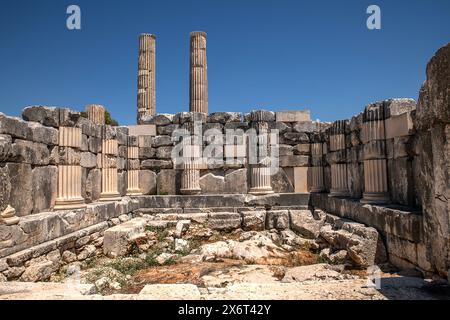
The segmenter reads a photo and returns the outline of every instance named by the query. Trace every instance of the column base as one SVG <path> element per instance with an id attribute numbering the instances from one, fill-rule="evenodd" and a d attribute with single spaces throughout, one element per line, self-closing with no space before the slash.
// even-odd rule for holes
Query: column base
<path id="1" fill-rule="evenodd" d="M 184 195 L 196 195 L 201 193 L 201 189 L 199 188 L 197 189 L 180 189 L 180 193 Z"/>
<path id="2" fill-rule="evenodd" d="M 0 221 L 8 226 L 14 225 L 18 223 L 20 220 L 20 218 L 15 215 L 16 213 L 15 209 L 9 205 L 8 205 L 6 209 L 2 212 L 0 214 Z"/>
<path id="3" fill-rule="evenodd" d="M 64 210 L 79 209 L 84 208 L 87 206 L 86 205 L 83 198 L 76 198 L 78 199 L 62 200 L 57 200 L 53 209 L 56 210 Z"/>
<path id="4" fill-rule="evenodd" d="M 102 202 L 106 202 L 119 201 L 122 199 L 121 195 L 118 193 L 101 193 L 100 197 L 98 201 Z"/>
<path id="5" fill-rule="evenodd" d="M 330 190 L 330 192 L 328 196 L 331 197 L 347 197 L 349 196 L 349 192 L 346 190 L 332 190 L 334 189 Z"/>
<path id="6" fill-rule="evenodd" d="M 136 196 L 143 195 L 141 191 L 137 189 L 138 190 L 128 190 L 126 195 L 131 196 Z"/>
<path id="7" fill-rule="evenodd" d="M 385 192 L 365 192 L 367 193 L 363 193 L 363 197 L 360 201 L 361 203 L 366 204 L 386 204 L 390 202 L 389 194 Z"/>
<path id="8" fill-rule="evenodd" d="M 271 187 L 265 187 L 263 188 L 251 188 L 248 193 L 251 194 L 256 195 L 260 195 L 273 194 L 274 192 Z"/>

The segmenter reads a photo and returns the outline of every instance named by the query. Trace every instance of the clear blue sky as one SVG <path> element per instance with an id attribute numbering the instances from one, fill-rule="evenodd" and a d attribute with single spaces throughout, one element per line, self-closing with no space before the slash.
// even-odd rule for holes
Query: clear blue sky
<path id="1" fill-rule="evenodd" d="M 25 106 L 38 104 L 70 107 L 81 111 L 87 103 L 104 104 L 121 124 L 134 124 L 136 119 L 137 65 L 138 34 L 142 32 L 157 34 L 157 112 L 162 113 L 174 113 L 188 110 L 189 88 L 189 32 L 201 30 L 208 33 L 209 111 L 249 111 L 256 108 L 285 109 L 310 109 L 314 119 L 329 120 L 342 119 L 357 113 L 369 102 L 392 97 L 411 97 L 417 99 L 418 91 L 425 78 L 425 65 L 436 50 L 450 41 L 450 0 L 371 1 L 357 0 L 334 1 L 242 0 L 177 1 L 165 0 L 152 1 L 60 0 L 1 0 L 0 7 L 0 111 L 9 115 L 19 115 Z M 66 27 L 66 7 L 71 4 L 79 4 L 82 12 L 82 31 L 69 31 Z M 382 15 L 382 30 L 372 32 L 366 28 L 366 8 L 371 4 L 380 5 Z"/>

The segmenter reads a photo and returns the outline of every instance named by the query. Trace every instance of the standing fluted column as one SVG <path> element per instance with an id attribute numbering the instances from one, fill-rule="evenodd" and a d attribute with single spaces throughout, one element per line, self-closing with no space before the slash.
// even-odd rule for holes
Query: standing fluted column
<path id="1" fill-rule="evenodd" d="M 102 190 L 99 201 L 115 201 L 121 199 L 120 195 L 118 191 L 118 180 L 117 163 L 118 145 L 118 141 L 114 139 L 103 139 L 102 144 L 102 159 L 101 163 L 102 169 Z"/>
<path id="2" fill-rule="evenodd" d="M 206 32 L 191 32 L 190 37 L 190 111 L 195 112 L 208 113 L 208 91 L 207 68 L 206 45 Z"/>
<path id="3" fill-rule="evenodd" d="M 57 198 L 54 209 L 56 210 L 65 209 L 73 209 L 82 208 L 86 206 L 85 202 L 81 194 L 81 177 L 80 152 L 82 137 L 82 132 L 80 128 L 70 127 L 59 127 L 59 143 L 58 176 L 58 189 Z"/>
<path id="4" fill-rule="evenodd" d="M 251 169 L 250 176 L 251 187 L 249 191 L 250 194 L 260 195 L 274 193 L 271 184 L 271 178 L 272 172 L 271 168 L 270 145 L 269 124 L 264 117 L 265 112 L 260 110 L 258 111 L 253 111 L 250 115 L 251 127 L 254 131 L 256 140 L 248 142 L 249 150 L 249 162 L 256 162 L 254 163 L 249 163 Z M 255 154 L 251 156 L 250 152 L 255 152 Z M 250 134 L 249 139 L 254 139 Z"/>
<path id="5" fill-rule="evenodd" d="M 312 164 L 313 165 L 310 169 L 310 192 L 322 192 L 324 189 L 323 166 L 323 143 L 319 142 L 320 143 L 315 143 L 311 144 Z"/>
<path id="6" fill-rule="evenodd" d="M 130 140 L 134 140 L 135 138 L 129 137 L 128 145 L 127 176 L 127 195 L 141 195 L 142 193 L 139 187 L 139 146 L 131 146 Z"/>
<path id="7" fill-rule="evenodd" d="M 389 202 L 389 198 L 387 177 L 387 163 L 386 158 L 385 135 L 384 107 L 383 103 L 376 103 L 366 107 L 363 116 L 363 127 L 362 138 L 364 145 L 364 182 L 365 190 L 361 202 L 366 203 L 375 203 L 379 204 Z"/>
<path id="8" fill-rule="evenodd" d="M 99 105 L 87 105 L 85 109 L 88 116 L 88 119 L 92 122 L 96 124 L 101 125 L 105 124 L 105 109 L 103 106 Z"/>
<path id="9" fill-rule="evenodd" d="M 335 121 L 330 129 L 330 153 L 328 154 L 329 160 L 331 164 L 331 187 L 329 197 L 344 197 L 349 195 L 348 186 L 348 179 L 346 159 L 346 151 L 345 136 L 346 122 L 343 120 Z"/>
<path id="10" fill-rule="evenodd" d="M 149 34 L 141 34 L 139 38 L 139 48 L 138 71 L 138 95 L 137 99 L 138 109 L 138 124 L 142 123 L 142 117 L 147 116 L 151 116 L 156 114 L 156 39 L 155 35 Z"/>
<path id="11" fill-rule="evenodd" d="M 184 137 L 182 142 L 183 146 L 183 162 L 181 167 L 183 170 L 181 174 L 181 186 L 180 193 L 188 195 L 197 194 L 201 193 L 200 180 L 200 148 L 194 135 Z"/>

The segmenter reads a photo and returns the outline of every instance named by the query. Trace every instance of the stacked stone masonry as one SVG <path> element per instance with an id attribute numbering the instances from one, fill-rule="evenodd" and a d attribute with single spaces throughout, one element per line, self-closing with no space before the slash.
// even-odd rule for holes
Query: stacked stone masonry
<path id="1" fill-rule="evenodd" d="M 95 254 L 102 233 L 117 217 L 149 209 L 161 214 L 180 209 L 181 215 L 210 209 L 236 211 L 240 208 L 275 210 L 290 210 L 297 205 L 315 208 L 374 227 L 382 236 L 391 262 L 401 267 L 414 267 L 446 277 L 450 266 L 450 209 L 448 200 L 450 196 L 450 125 L 449 78 L 450 44 L 438 51 L 427 66 L 427 79 L 421 90 L 418 103 L 411 99 L 392 99 L 368 104 L 363 112 L 349 119 L 329 123 L 310 120 L 307 111 L 275 112 L 260 109 L 245 115 L 234 112 L 219 112 L 207 114 L 207 96 L 199 95 L 199 112 L 148 115 L 139 119 L 142 126 L 114 127 L 104 124 L 102 118 L 87 109 L 90 120 L 83 117 L 81 113 L 65 108 L 34 106 L 25 108 L 21 119 L 0 114 L 0 271 L 8 279 L 18 279 L 27 267 L 22 263 L 57 250 L 63 255 L 67 244 L 87 236 L 91 237 L 85 246 L 68 246 L 72 253 L 82 258 Z M 255 127 L 258 133 L 277 128 L 279 170 L 267 176 L 266 150 L 258 150 L 258 163 L 250 165 L 247 152 L 249 141 L 244 132 Z M 214 161 L 188 163 L 182 168 L 172 161 L 172 153 L 180 140 L 172 134 L 179 128 L 191 133 L 197 130 L 195 123 L 201 123 L 201 143 L 194 153 L 209 150 L 214 156 Z M 227 139 L 226 132 L 234 129 L 233 146 L 219 147 L 212 142 Z M 264 134 L 257 141 L 272 141 L 272 136 Z M 206 69 L 206 50 L 204 62 L 192 64 Z M 199 86 L 208 85 L 205 75 Z M 23 255 L 21 260 L 15 260 L 16 255 Z"/>

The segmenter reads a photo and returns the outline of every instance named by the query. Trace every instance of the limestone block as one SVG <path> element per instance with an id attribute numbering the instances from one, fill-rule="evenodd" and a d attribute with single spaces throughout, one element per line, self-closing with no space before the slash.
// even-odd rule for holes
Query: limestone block
<path id="1" fill-rule="evenodd" d="M 266 229 L 270 230 L 271 229 L 285 230 L 290 228 L 290 223 L 289 212 L 286 210 L 271 210 L 266 212 Z"/>
<path id="2" fill-rule="evenodd" d="M 231 230 L 236 229 L 241 227 L 241 217 L 239 213 L 225 212 L 215 212 L 211 213 L 210 212 L 207 222 L 208 227 L 214 230 Z"/>
<path id="3" fill-rule="evenodd" d="M 140 170 L 139 173 L 139 188 L 143 195 L 151 194 L 156 194 L 157 186 L 157 177 L 155 172 L 148 170 Z"/>
<path id="4" fill-rule="evenodd" d="M 413 120 L 412 116 L 410 112 L 407 112 L 396 116 L 392 116 L 385 120 L 386 139 L 388 139 L 396 137 L 412 135 L 414 132 L 414 127 Z"/>
<path id="5" fill-rule="evenodd" d="M 89 151 L 93 153 L 100 153 L 102 150 L 102 139 L 100 138 L 95 137 L 91 136 L 90 138 L 89 136 Z"/>
<path id="6" fill-rule="evenodd" d="M 219 123 L 224 124 L 228 122 L 240 122 L 242 118 L 242 114 L 239 112 L 216 112 L 208 115 L 207 120 L 207 122 L 214 123 Z"/>
<path id="7" fill-rule="evenodd" d="M 129 135 L 136 136 L 154 136 L 157 134 L 157 130 L 156 125 L 151 124 L 145 125 L 146 124 L 141 124 L 139 125 L 131 125 L 127 127 L 129 131 Z"/>
<path id="8" fill-rule="evenodd" d="M 318 132 L 319 130 L 319 123 L 314 121 L 309 121 L 308 120 L 304 121 L 296 122 L 293 126 L 294 131 L 297 132 L 304 132 L 309 133 Z"/>
<path id="9" fill-rule="evenodd" d="M 242 226 L 243 230 L 248 231 L 261 231 L 265 229 L 266 213 L 266 211 L 243 211 L 242 213 L 241 211 L 242 219 Z"/>
<path id="10" fill-rule="evenodd" d="M 290 145 L 281 144 L 280 146 L 279 144 L 279 156 L 292 156 L 294 153 L 294 147 Z"/>
<path id="11" fill-rule="evenodd" d="M 126 255 L 129 251 L 130 247 L 130 243 L 138 236 L 144 232 L 147 225 L 147 220 L 143 218 L 136 218 L 106 230 L 104 234 L 103 250 L 104 254 L 110 257 L 116 257 Z"/>
<path id="12" fill-rule="evenodd" d="M 171 146 L 173 145 L 172 138 L 171 136 L 165 135 L 161 135 L 153 137 L 152 144 L 152 146 L 156 147 L 167 146 Z"/>
<path id="13" fill-rule="evenodd" d="M 31 133 L 32 141 L 45 144 L 48 145 L 57 145 L 58 143 L 58 130 L 54 128 L 48 127 L 46 127 L 34 122 L 31 122 L 27 124 L 31 130 Z"/>
<path id="14" fill-rule="evenodd" d="M 45 126 L 58 127 L 60 126 L 59 119 L 59 111 L 56 107 L 36 106 L 31 106 L 24 109 L 22 113 L 23 120 L 37 122 Z"/>
<path id="15" fill-rule="evenodd" d="M 57 167 L 53 166 L 49 166 L 45 167 L 37 167 L 32 170 L 32 187 L 33 209 L 33 213 L 38 213 L 51 208 L 54 206 L 57 196 L 57 182 L 58 172 Z"/>
<path id="16" fill-rule="evenodd" d="M 80 162 L 81 166 L 85 168 L 95 168 L 97 165 L 97 155 L 94 154 L 90 152 L 82 152 L 80 156 L 81 157 Z"/>
<path id="17" fill-rule="evenodd" d="M 196 122 L 205 123 L 207 118 L 207 117 L 205 113 L 197 112 L 182 112 L 175 114 L 175 115 L 173 119 L 173 123 L 176 124 L 182 125 L 189 122 L 190 123 Z"/>
<path id="18" fill-rule="evenodd" d="M 12 139 L 10 135 L 8 135 L 0 134 L 0 161 L 5 161 L 12 156 Z"/>
<path id="19" fill-rule="evenodd" d="M 174 116 L 173 114 L 158 114 L 148 117 L 142 118 L 142 124 L 148 125 L 151 124 L 158 126 L 162 126 L 171 124 L 173 120 Z"/>
<path id="20" fill-rule="evenodd" d="M 173 168 L 173 164 L 171 160 L 163 160 L 155 159 L 151 159 L 149 160 L 145 160 L 141 161 L 141 169 L 150 169 L 154 170 L 169 169 Z"/>
<path id="21" fill-rule="evenodd" d="M 289 144 L 308 143 L 310 142 L 309 135 L 303 132 L 288 132 L 283 135 L 285 143 Z"/>
<path id="22" fill-rule="evenodd" d="M 293 151 L 295 155 L 310 155 L 311 153 L 311 151 L 310 144 L 298 144 L 294 146 Z"/>
<path id="23" fill-rule="evenodd" d="M 200 187 L 202 191 L 203 194 L 221 194 L 224 192 L 225 182 L 225 178 L 222 176 L 215 175 L 211 173 L 202 176 L 199 181 L 200 183 Z"/>
<path id="24" fill-rule="evenodd" d="M 20 281 L 27 282 L 34 282 L 46 280 L 50 277 L 52 273 L 57 271 L 58 265 L 51 261 L 45 260 L 44 261 L 33 264 L 26 269 L 20 277 Z"/>
<path id="25" fill-rule="evenodd" d="M 101 170 L 99 169 L 92 169 L 91 171 L 90 169 L 86 179 L 86 185 L 85 189 L 86 195 L 86 199 L 90 201 L 91 202 L 98 200 L 100 198 L 101 190 Z"/>
<path id="26" fill-rule="evenodd" d="M 277 172 L 271 176 L 271 184 L 272 188 L 275 193 L 287 193 L 294 192 L 295 188 L 291 181 L 290 181 L 288 176 L 283 168 L 278 168 Z"/>
<path id="27" fill-rule="evenodd" d="M 173 147 L 169 146 L 162 146 L 164 147 L 160 147 L 156 148 L 156 158 L 161 159 L 171 159 L 172 157 L 172 153 Z"/>
<path id="28" fill-rule="evenodd" d="M 309 166 L 310 162 L 310 158 L 309 156 L 299 155 L 293 155 L 291 156 L 280 156 L 279 159 L 279 163 L 280 167 L 305 167 Z"/>
<path id="29" fill-rule="evenodd" d="M 247 176 L 247 169 L 239 169 L 235 170 L 231 170 L 226 172 L 224 182 L 224 193 L 228 193 L 247 194 L 248 189 Z"/>
<path id="30" fill-rule="evenodd" d="M 269 130 L 278 130 L 278 134 L 283 134 L 287 132 L 291 132 L 292 131 L 292 127 L 290 123 L 281 122 L 277 121 L 278 122 L 270 122 L 269 125 Z"/>
<path id="31" fill-rule="evenodd" d="M 11 186 L 12 186 L 9 200 L 10 204 L 16 211 L 17 216 L 25 216 L 31 214 L 33 207 L 33 190 L 32 179 L 29 178 L 32 177 L 32 170 L 30 164 L 16 163 L 7 163 L 6 166 L 8 170 L 11 181 Z"/>
<path id="32" fill-rule="evenodd" d="M 177 171 L 172 169 L 165 169 L 160 171 L 157 175 L 157 194 L 160 195 L 173 195 L 177 194 L 177 185 L 178 187 L 177 178 Z"/>
<path id="33" fill-rule="evenodd" d="M 310 111 L 308 110 L 294 110 L 292 111 L 286 111 L 276 112 L 276 121 L 287 122 L 293 122 L 310 121 Z"/>
<path id="34" fill-rule="evenodd" d="M 49 151 L 46 145 L 40 143 L 36 143 L 29 141 L 16 139 L 12 145 L 12 155 L 13 159 L 17 162 L 26 163 L 36 165 L 47 165 L 49 162 L 49 158 L 50 156 Z"/>
<path id="35" fill-rule="evenodd" d="M 140 148 L 139 149 L 139 158 L 141 159 L 145 159 L 154 158 L 156 155 L 156 149 L 152 147 L 142 147 Z"/>
<path id="36" fill-rule="evenodd" d="M 311 239 L 317 239 L 320 233 L 320 228 L 324 225 L 326 216 L 324 213 L 318 213 L 315 215 L 309 210 L 290 210 L 289 212 L 291 225 L 291 229 L 304 237 Z"/>

